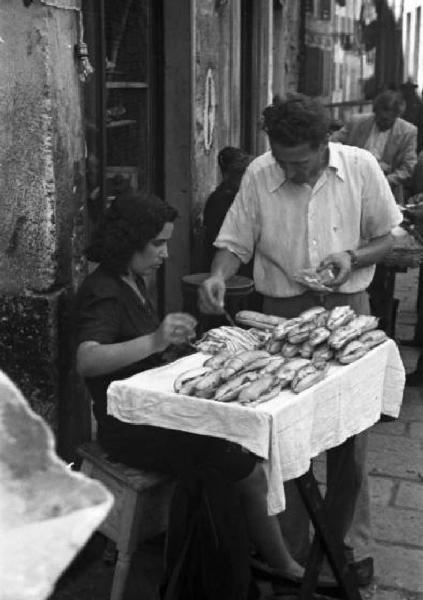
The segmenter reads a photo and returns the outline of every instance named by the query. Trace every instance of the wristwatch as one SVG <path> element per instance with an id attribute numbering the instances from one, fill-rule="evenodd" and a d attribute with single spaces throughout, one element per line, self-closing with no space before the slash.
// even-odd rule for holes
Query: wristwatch
<path id="1" fill-rule="evenodd" d="M 347 250 L 346 252 L 350 255 L 351 261 L 351 267 L 356 267 L 358 264 L 358 257 L 355 251 L 353 250 Z"/>

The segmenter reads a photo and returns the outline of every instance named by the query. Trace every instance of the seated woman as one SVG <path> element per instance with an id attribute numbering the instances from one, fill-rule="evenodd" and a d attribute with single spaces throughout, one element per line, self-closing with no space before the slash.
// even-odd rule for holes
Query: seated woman
<path id="1" fill-rule="evenodd" d="M 143 277 L 157 270 L 168 256 L 168 242 L 172 234 L 177 211 L 159 198 L 142 193 L 128 193 L 117 198 L 101 218 L 87 252 L 87 258 L 100 264 L 82 283 L 77 296 L 77 369 L 84 379 L 94 402 L 94 413 L 98 423 L 98 441 L 113 460 L 135 467 L 156 470 L 182 478 L 192 470 L 205 465 L 215 467 L 225 478 L 237 483 L 245 513 L 250 536 L 261 555 L 277 574 L 296 580 L 303 575 L 303 568 L 292 559 L 284 543 L 276 516 L 269 517 L 267 513 L 267 482 L 260 459 L 238 446 L 222 439 L 150 426 L 124 423 L 107 414 L 107 387 L 114 380 L 125 378 L 160 364 L 160 354 L 171 344 L 181 344 L 195 334 L 196 321 L 191 315 L 183 313 L 170 313 L 160 322 L 147 295 Z"/>

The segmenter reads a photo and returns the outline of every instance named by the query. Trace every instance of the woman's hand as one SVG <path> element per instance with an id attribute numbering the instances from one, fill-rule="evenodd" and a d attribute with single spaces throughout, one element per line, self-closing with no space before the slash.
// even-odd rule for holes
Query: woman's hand
<path id="1" fill-rule="evenodd" d="M 170 344 L 179 345 L 185 343 L 196 335 L 195 329 L 197 324 L 196 320 L 193 316 L 186 313 L 169 313 L 164 319 L 154 335 L 157 351 L 164 351 Z"/>
<path id="2" fill-rule="evenodd" d="M 199 289 L 199 307 L 202 312 L 210 314 L 222 314 L 224 306 L 224 299 L 226 287 L 224 279 L 220 276 L 216 275 L 212 275 L 204 281 Z"/>

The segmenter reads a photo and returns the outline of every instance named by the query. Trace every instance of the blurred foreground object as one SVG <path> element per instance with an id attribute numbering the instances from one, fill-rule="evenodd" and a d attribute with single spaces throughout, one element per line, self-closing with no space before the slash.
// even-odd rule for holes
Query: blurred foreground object
<path id="1" fill-rule="evenodd" d="M 100 484 L 70 470 L 67 466 L 55 453 L 53 434 L 43 420 L 33 412 L 20 392 L 8 377 L 0 370 L 0 565 L 0 600 L 44 600 L 52 593 L 56 581 L 61 574 L 109 512 L 113 502 L 111 494 Z"/>

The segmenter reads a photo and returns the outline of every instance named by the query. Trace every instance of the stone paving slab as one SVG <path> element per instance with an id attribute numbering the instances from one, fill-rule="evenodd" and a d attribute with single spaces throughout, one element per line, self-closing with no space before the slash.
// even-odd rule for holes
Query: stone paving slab
<path id="1" fill-rule="evenodd" d="M 419 481 L 423 474 L 423 450 L 421 441 L 401 436 L 385 435 L 373 433 L 369 438 L 369 447 L 368 464 L 370 473 L 376 475 L 384 475 L 392 477 L 397 477 L 405 479 L 413 479 Z"/>
<path id="2" fill-rule="evenodd" d="M 421 511 L 408 509 L 401 509 L 397 507 L 385 506 L 382 512 L 377 506 L 372 506 L 371 516 L 372 528 L 375 540 L 388 542 L 398 545 L 421 547 L 423 542 L 423 514 Z"/>
<path id="3" fill-rule="evenodd" d="M 423 462 L 423 450 L 421 441 L 418 439 L 411 439 L 410 437 L 386 435 L 378 432 L 373 432 L 369 437 L 369 450 L 384 453 L 388 451 L 393 451 L 397 453 L 406 461 L 408 461 L 410 453 L 419 456 Z"/>
<path id="4" fill-rule="evenodd" d="M 400 482 L 395 499 L 395 505 L 399 507 L 406 508 L 415 509 L 423 511 L 423 483 L 418 484 L 409 482 Z M 420 544 L 423 546 L 423 537 Z M 421 517 L 423 521 L 423 512 Z"/>
<path id="5" fill-rule="evenodd" d="M 372 430 L 372 435 L 374 433 L 388 435 L 397 435 L 402 436 L 406 434 L 406 423 L 401 421 L 399 419 L 391 422 L 383 422 L 376 424 Z"/>
<path id="6" fill-rule="evenodd" d="M 423 600 L 423 594 L 416 594 L 408 592 L 394 590 L 390 590 L 378 588 L 368 597 L 364 592 L 363 598 L 371 600 Z"/>
<path id="7" fill-rule="evenodd" d="M 423 440 L 423 422 L 411 422 L 409 426 L 409 434 L 411 438 L 415 438 L 419 440 Z"/>
<path id="8" fill-rule="evenodd" d="M 416 421 L 423 422 L 423 402 L 419 399 L 419 395 L 413 399 L 418 400 L 414 402 L 409 401 L 405 401 L 402 406 L 400 413 L 400 417 L 401 421 Z"/>
<path id="9" fill-rule="evenodd" d="M 373 476 L 372 475 L 369 479 L 370 500 L 372 504 L 376 505 L 379 510 L 381 506 L 387 506 L 391 504 L 393 500 L 397 487 L 397 483 L 396 483 L 389 478 L 385 478 Z"/>
<path id="10" fill-rule="evenodd" d="M 386 545 L 376 544 L 375 557 L 377 579 L 380 585 L 390 588 L 395 588 L 399 590 L 407 590 L 413 592 L 423 593 L 423 549 L 409 549 L 403 548 L 393 545 Z"/>
<path id="11" fill-rule="evenodd" d="M 381 476 L 381 475 L 419 481 L 423 474 L 423 463 L 421 453 L 419 456 L 410 451 L 405 451 L 398 455 L 395 450 L 387 448 L 382 455 L 382 450 L 370 451 L 368 455 L 368 459 L 369 473 L 375 475 Z"/>
<path id="12" fill-rule="evenodd" d="M 403 408 L 405 405 L 410 406 L 414 405 L 417 406 L 423 406 L 423 387 L 406 387 L 403 403 Z"/>

